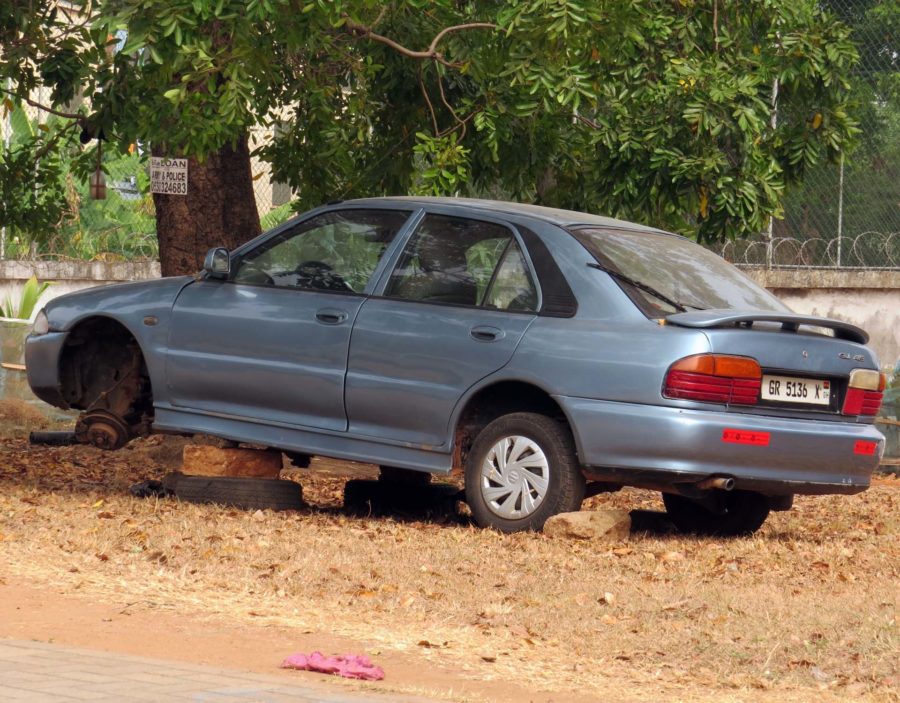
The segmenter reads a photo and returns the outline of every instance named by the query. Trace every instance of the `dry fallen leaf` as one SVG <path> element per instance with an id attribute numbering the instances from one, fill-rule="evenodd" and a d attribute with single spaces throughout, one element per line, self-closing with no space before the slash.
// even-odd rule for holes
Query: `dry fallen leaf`
<path id="1" fill-rule="evenodd" d="M 417 642 L 417 645 L 424 648 L 433 649 L 442 648 L 447 647 L 448 643 L 446 640 L 442 643 L 438 643 L 423 639 Z"/>

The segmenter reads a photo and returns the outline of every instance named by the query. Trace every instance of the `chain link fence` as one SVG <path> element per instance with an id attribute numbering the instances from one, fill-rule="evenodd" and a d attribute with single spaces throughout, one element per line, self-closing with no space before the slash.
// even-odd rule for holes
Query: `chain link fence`
<path id="1" fill-rule="evenodd" d="M 896 3 L 885 0 L 820 0 L 821 4 L 851 28 L 861 57 L 853 78 L 852 88 L 861 130 L 856 149 L 836 163 L 819 165 L 808 173 L 803 183 L 790 188 L 784 196 L 784 219 L 774 220 L 769 230 L 747 240 L 717 245 L 713 249 L 735 264 L 774 267 L 818 267 L 900 269 L 900 102 L 900 17 Z"/>

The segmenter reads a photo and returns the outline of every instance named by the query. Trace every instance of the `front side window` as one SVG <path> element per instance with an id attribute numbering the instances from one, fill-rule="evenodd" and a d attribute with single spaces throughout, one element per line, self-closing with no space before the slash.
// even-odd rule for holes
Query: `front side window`
<path id="1" fill-rule="evenodd" d="M 482 305 L 505 310 L 532 311 L 536 309 L 537 293 L 524 257 L 511 231 L 502 225 L 471 219 L 428 214 L 407 244 L 385 290 L 385 296 L 417 301 L 476 306 Z"/>
<path id="2" fill-rule="evenodd" d="M 410 212 L 385 210 L 345 210 L 328 212 L 318 216 L 265 241 L 256 248 L 240 257 L 231 280 L 237 283 L 307 289 L 361 293 L 366 287 L 385 250 L 409 217 Z"/>
<path id="3" fill-rule="evenodd" d="M 779 300 L 745 276 L 736 268 L 715 254 L 682 237 L 643 231 L 606 230 L 597 228 L 580 228 L 571 232 L 586 247 L 602 266 L 612 272 L 618 283 L 648 316 L 659 317 L 686 310 L 717 309 L 746 309 L 784 312 L 789 310 Z"/>

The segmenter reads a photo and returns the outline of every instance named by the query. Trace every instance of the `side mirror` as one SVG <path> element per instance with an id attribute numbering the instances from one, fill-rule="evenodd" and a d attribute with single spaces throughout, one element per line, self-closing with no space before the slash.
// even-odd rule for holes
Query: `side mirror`
<path id="1" fill-rule="evenodd" d="M 222 247 L 217 247 L 209 250 L 206 255 L 204 260 L 203 271 L 211 278 L 226 278 L 230 271 L 230 256 L 228 250 Z"/>

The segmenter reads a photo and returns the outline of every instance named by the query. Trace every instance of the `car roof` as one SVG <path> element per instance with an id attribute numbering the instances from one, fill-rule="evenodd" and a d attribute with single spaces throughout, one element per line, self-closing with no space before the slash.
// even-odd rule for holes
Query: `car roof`
<path id="1" fill-rule="evenodd" d="M 467 208 L 489 212 L 528 216 L 564 227 L 583 226 L 592 226 L 667 234 L 671 233 L 645 225 L 603 216 L 575 211 L 514 202 L 482 199 L 447 197 L 403 196 L 353 199 L 343 202 L 352 204 L 397 203 L 427 207 L 433 205 L 462 206 Z"/>

